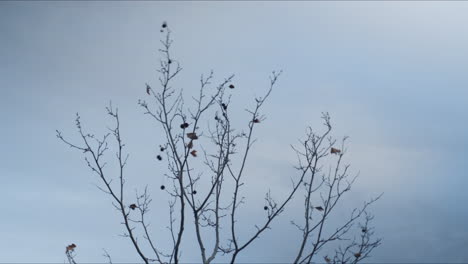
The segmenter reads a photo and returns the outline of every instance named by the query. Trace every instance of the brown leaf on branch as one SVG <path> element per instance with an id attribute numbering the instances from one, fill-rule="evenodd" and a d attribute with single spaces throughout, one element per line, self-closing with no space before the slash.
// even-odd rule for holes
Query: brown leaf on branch
<path id="1" fill-rule="evenodd" d="M 76 246 L 73 242 L 72 244 L 67 246 L 66 248 L 66 252 L 73 251 L 75 251 L 73 250 L 77 247 Z"/>
<path id="2" fill-rule="evenodd" d="M 197 151 L 196 150 L 192 150 L 190 153 L 193 157 L 197 157 Z"/>
<path id="3" fill-rule="evenodd" d="M 332 147 L 330 151 L 331 154 L 340 154 L 341 152 L 341 150 L 336 148 L 334 148 Z"/>
<path id="4" fill-rule="evenodd" d="M 198 139 L 198 135 L 197 137 L 196 133 L 192 132 L 194 133 L 187 133 L 187 137 L 192 140 L 194 140 Z"/>
<path id="5" fill-rule="evenodd" d="M 319 211 L 323 211 L 324 210 L 323 207 L 319 206 L 315 207 L 315 209 Z"/>
<path id="6" fill-rule="evenodd" d="M 137 205 L 135 204 L 131 204 L 129 207 L 130 209 L 135 210 L 137 207 Z"/>
<path id="7" fill-rule="evenodd" d="M 187 148 L 190 149 L 193 147 L 193 140 L 192 140 L 187 144 Z"/>

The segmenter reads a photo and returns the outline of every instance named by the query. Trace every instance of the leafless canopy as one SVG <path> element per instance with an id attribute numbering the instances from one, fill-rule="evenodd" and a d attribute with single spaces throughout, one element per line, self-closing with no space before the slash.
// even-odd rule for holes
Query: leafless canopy
<path id="1" fill-rule="evenodd" d="M 346 154 L 346 138 L 338 142 L 329 135 L 332 129 L 329 114 L 323 113 L 324 132 L 317 133 L 309 127 L 305 138 L 291 149 L 297 156 L 296 175 L 291 175 L 291 187 L 280 201 L 273 198 L 269 191 L 265 197 L 266 218 L 261 223 L 242 223 L 255 226 L 255 231 L 248 236 L 239 236 L 238 210 L 245 201 L 242 192 L 243 184 L 248 183 L 245 173 L 251 150 L 256 140 L 254 136 L 255 128 L 266 120 L 261 110 L 276 84 L 281 72 L 273 72 L 264 96 L 254 98 L 252 107 L 246 110 L 249 116 L 245 128 L 235 129 L 231 123 L 230 92 L 234 88 L 234 76 L 229 76 L 217 84 L 213 84 L 214 80 L 213 72 L 200 78 L 200 88 L 197 96 L 192 97 L 192 107 L 185 107 L 183 92 L 170 86 L 182 69 L 179 63 L 170 53 L 172 41 L 170 28 L 164 23 L 161 30 L 165 34 L 160 51 L 162 55 L 159 68 L 159 88 L 154 88 L 146 84 L 147 96 L 151 99 L 138 101 L 144 113 L 161 126 L 165 140 L 160 147 L 156 162 L 166 162 L 168 170 L 166 176 L 172 184 L 160 187 L 168 194 L 169 238 L 156 236 L 150 230 L 147 218 L 151 205 L 151 191 L 146 187 L 131 200 L 123 199 L 126 192 L 126 165 L 129 157 L 121 134 L 119 112 L 110 105 L 106 108 L 108 114 L 114 121 L 114 125 L 107 134 L 100 137 L 85 132 L 78 113 L 76 117 L 76 127 L 81 141 L 76 143 L 64 138 L 58 130 L 56 136 L 67 145 L 82 152 L 87 165 L 102 181 L 101 190 L 109 195 L 115 208 L 120 214 L 126 237 L 130 240 L 137 254 L 144 263 L 180 263 L 182 257 L 181 250 L 186 228 L 193 228 L 202 263 L 212 263 L 218 255 L 229 256 L 230 262 L 235 263 L 238 256 L 248 247 L 254 245 L 261 234 L 270 228 L 273 221 L 284 212 L 288 204 L 302 198 L 304 202 L 303 220 L 291 220 L 292 224 L 299 230 L 297 255 L 291 257 L 291 263 L 311 263 L 315 261 L 324 261 L 328 263 L 356 263 L 368 257 L 371 251 L 380 244 L 381 240 L 372 238 L 374 233 L 370 223 L 373 218 L 367 211 L 368 207 L 380 197 L 370 200 L 352 211 L 350 216 L 333 229 L 327 225 L 334 209 L 345 193 L 349 192 L 356 178 L 349 176 L 349 165 L 343 163 L 343 158 Z M 102 158 L 110 148 L 115 149 L 119 175 L 109 175 Z M 329 244 L 334 244 L 337 249 L 333 255 L 319 255 L 320 250 Z M 162 251 L 159 246 L 162 241 L 172 241 L 171 250 Z M 67 256 L 70 263 L 75 263 L 73 251 L 67 249 Z M 106 258 L 112 263 L 110 255 L 105 251 Z M 353 227 L 358 229 L 358 236 L 353 231 Z"/>

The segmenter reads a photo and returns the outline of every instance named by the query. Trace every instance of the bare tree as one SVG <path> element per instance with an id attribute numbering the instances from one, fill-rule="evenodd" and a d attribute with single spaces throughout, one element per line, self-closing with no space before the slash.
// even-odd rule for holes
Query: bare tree
<path id="1" fill-rule="evenodd" d="M 377 200 L 380 196 L 353 210 L 350 217 L 330 233 L 327 223 L 332 211 L 345 193 L 349 191 L 356 178 L 348 176 L 349 165 L 342 165 L 346 150 L 344 138 L 338 148 L 336 141 L 329 135 L 332 128 L 329 115 L 323 114 L 325 132 L 318 134 L 309 127 L 305 139 L 292 148 L 298 157 L 297 174 L 291 177 L 291 187 L 281 200 L 275 200 L 269 191 L 265 197 L 266 219 L 261 223 L 255 223 L 255 232 L 245 237 L 239 236 L 238 209 L 246 201 L 242 195 L 242 187 L 246 183 L 244 175 L 250 152 L 256 140 L 254 136 L 255 128 L 266 120 L 261 110 L 276 84 L 281 72 L 273 72 L 265 95 L 253 99 L 253 107 L 246 110 L 249 116 L 246 128 L 240 130 L 232 127 L 229 90 L 235 89 L 233 75 L 213 86 L 214 72 L 200 78 L 200 87 L 198 95 L 192 98 L 192 106 L 186 106 L 183 92 L 170 86 L 182 69 L 178 61 L 173 58 L 170 52 L 172 42 L 170 29 L 164 22 L 161 31 L 165 34 L 160 51 L 162 55 L 158 71 L 160 88 L 155 89 L 146 83 L 146 92 L 150 100 L 140 100 L 139 104 L 147 115 L 161 126 L 166 141 L 161 145 L 157 160 L 167 162 L 168 173 L 164 176 L 171 180 L 172 186 L 161 185 L 161 189 L 167 192 L 169 199 L 168 213 L 169 221 L 168 228 L 172 245 L 169 251 L 162 251 L 151 232 L 146 218 L 152 201 L 150 192 L 146 186 L 142 193 L 137 193 L 134 202 L 124 199 L 126 178 L 125 169 L 129 156 L 126 152 L 120 129 L 120 119 L 118 109 L 109 105 L 106 109 L 108 114 L 114 121 L 114 125 L 107 134 L 99 137 L 84 131 L 79 115 L 76 116 L 76 127 L 81 140 L 78 144 L 63 138 L 61 131 L 57 131 L 57 137 L 67 145 L 84 153 L 86 164 L 102 181 L 101 190 L 109 195 L 116 210 L 120 213 L 126 236 L 130 240 L 137 254 L 144 263 L 179 263 L 181 259 L 181 244 L 184 238 L 186 228 L 193 228 L 202 263 L 212 263 L 219 254 L 230 256 L 230 263 L 235 263 L 239 254 L 254 243 L 284 211 L 298 194 L 304 194 L 304 220 L 291 222 L 303 233 L 298 238 L 298 254 L 290 258 L 293 263 L 310 263 L 319 257 L 319 252 L 324 246 L 333 242 L 340 242 L 333 257 L 321 256 L 328 263 L 356 263 L 369 256 L 370 252 L 381 243 L 380 239 L 372 240 L 373 230 L 369 225 L 373 217 L 367 213 L 367 207 Z M 118 171 L 118 176 L 109 175 L 102 158 L 111 146 L 110 138 L 114 138 Z M 348 236 L 358 221 L 364 218 L 359 239 Z M 70 263 L 75 263 L 73 251 L 67 248 L 67 256 Z M 105 251 L 105 255 L 111 263 L 111 257 Z M 138 240 L 138 234 L 142 234 L 143 240 Z M 188 220 L 189 216 L 193 221 L 193 227 Z"/>

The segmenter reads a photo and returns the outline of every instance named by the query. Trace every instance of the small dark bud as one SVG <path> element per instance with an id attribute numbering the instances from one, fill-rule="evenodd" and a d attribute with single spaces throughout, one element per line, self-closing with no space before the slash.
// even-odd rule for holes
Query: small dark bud
<path id="1" fill-rule="evenodd" d="M 268 207 L 266 206 L 264 206 L 264 210 L 268 210 Z"/>
<path id="2" fill-rule="evenodd" d="M 137 205 L 135 204 L 131 204 L 129 207 L 130 209 L 135 210 L 137 207 Z"/>
<path id="3" fill-rule="evenodd" d="M 163 186 L 162 184 L 160 187 L 161 190 L 164 190 L 165 188 L 164 184 Z"/>
<path id="4" fill-rule="evenodd" d="M 181 127 L 179 128 L 184 129 L 189 127 L 189 124 L 188 123 L 184 123 L 179 126 Z"/>
<path id="5" fill-rule="evenodd" d="M 224 110 L 227 110 L 227 105 L 224 103 L 221 104 L 221 105 Z"/>
<path id="6" fill-rule="evenodd" d="M 229 87 L 230 89 L 234 89 L 236 87 L 232 84 L 230 84 Z"/>
<path id="7" fill-rule="evenodd" d="M 158 154 L 156 158 L 160 161 L 162 160 L 162 157 L 159 155 Z"/>
<path id="8" fill-rule="evenodd" d="M 150 94 L 150 92 L 151 88 L 147 83 L 146 86 L 146 92 L 149 96 Z"/>
<path id="9" fill-rule="evenodd" d="M 257 118 L 253 120 L 253 123 L 260 123 L 260 120 Z"/>
<path id="10" fill-rule="evenodd" d="M 198 193 L 197 192 L 195 189 L 193 192 L 194 195 Z"/>
<path id="11" fill-rule="evenodd" d="M 168 62 L 168 64 L 171 64 L 172 62 L 173 61 L 169 59 Z"/>
<path id="12" fill-rule="evenodd" d="M 165 150 L 165 148 L 164 147 L 160 147 L 160 150 L 161 152 Z"/>
<path id="13" fill-rule="evenodd" d="M 167 23 L 165 22 L 163 22 L 162 27 L 162 28 L 166 28 L 167 27 Z"/>

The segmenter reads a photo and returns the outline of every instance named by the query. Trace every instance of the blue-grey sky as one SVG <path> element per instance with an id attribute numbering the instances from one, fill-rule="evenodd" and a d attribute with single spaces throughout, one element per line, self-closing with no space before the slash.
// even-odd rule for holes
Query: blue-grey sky
<path id="1" fill-rule="evenodd" d="M 258 130 L 259 141 L 252 155 L 256 165 L 249 166 L 251 182 L 246 191 L 250 201 L 243 210 L 247 233 L 261 214 L 255 211 L 263 206 L 263 195 L 269 185 L 279 192 L 288 182 L 295 160 L 288 146 L 304 135 L 306 125 L 319 129 L 321 125 L 320 112 L 327 111 L 331 114 L 336 136 L 350 135 L 348 160 L 360 177 L 346 203 L 357 204 L 384 191 L 384 196 L 374 207 L 376 234 L 384 238 L 382 246 L 373 251 L 371 262 L 468 262 L 468 208 L 466 150 L 468 146 L 468 73 L 468 2 L 407 2 L 403 1 L 359 2 L 63 2 L 31 2 L 0 2 L 0 110 L 2 150 L 0 154 L 1 203 L 0 262 L 64 262 L 64 246 L 72 242 L 78 245 L 78 262 L 104 262 L 101 249 L 105 247 L 117 262 L 139 260 L 128 240 L 118 236 L 122 231 L 117 212 L 111 207 L 109 198 L 93 185 L 101 183 L 87 168 L 80 154 L 68 148 L 55 138 L 55 129 L 59 129 L 72 139 L 77 139 L 74 128 L 74 114 L 80 111 L 85 127 L 97 133 L 103 132 L 109 122 L 104 108 L 110 99 L 120 109 L 123 133 L 131 156 L 128 169 L 130 190 L 151 181 L 155 188 L 164 181 L 160 176 L 162 169 L 154 160 L 155 149 L 161 142 L 162 134 L 136 103 L 145 96 L 144 83 L 157 84 L 158 53 L 161 21 L 168 21 L 174 33 L 173 55 L 181 62 L 184 69 L 175 85 L 190 93 L 197 89 L 200 74 L 214 70 L 218 81 L 233 73 L 237 76 L 233 107 L 241 109 L 248 105 L 248 99 L 265 91 L 270 71 L 282 68 L 284 72 L 264 110 L 268 118 Z M 289 262 L 297 249 L 296 241 L 301 237 L 289 224 L 290 217 L 286 214 L 238 261 L 261 262 Z M 166 197 L 160 192 L 155 192 L 152 226 L 160 244 L 167 244 L 162 232 L 167 223 Z M 186 246 L 187 261 L 199 261 L 194 250 Z"/>

